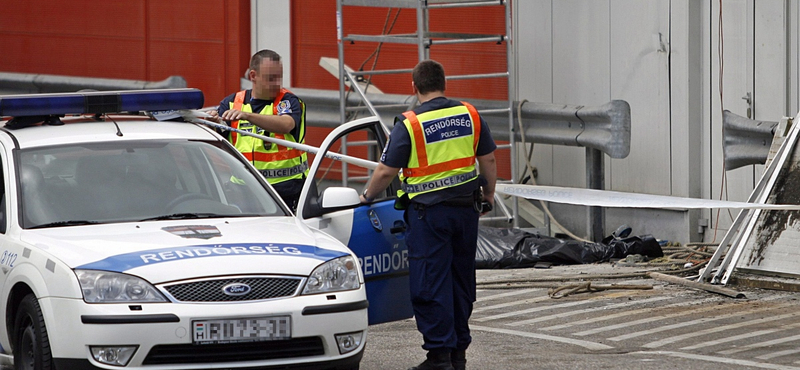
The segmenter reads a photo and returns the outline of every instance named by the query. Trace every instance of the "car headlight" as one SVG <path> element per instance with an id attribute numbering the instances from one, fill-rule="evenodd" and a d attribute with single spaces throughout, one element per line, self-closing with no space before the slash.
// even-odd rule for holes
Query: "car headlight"
<path id="1" fill-rule="evenodd" d="M 357 263 L 352 256 L 345 256 L 325 262 L 313 270 L 306 283 L 302 294 L 309 294 L 324 293 L 358 289 L 360 286 Z"/>
<path id="2" fill-rule="evenodd" d="M 155 287 L 142 279 L 134 276 L 118 273 L 104 271 L 90 270 L 74 270 L 80 284 L 85 302 L 90 303 L 145 302 L 169 302 Z"/>

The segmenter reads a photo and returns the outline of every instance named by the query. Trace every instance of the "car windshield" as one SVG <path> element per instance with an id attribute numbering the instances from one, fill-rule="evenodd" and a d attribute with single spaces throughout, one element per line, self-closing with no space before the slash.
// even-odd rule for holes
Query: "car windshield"
<path id="1" fill-rule="evenodd" d="M 19 160 L 22 226 L 28 228 L 64 226 L 100 223 L 219 217 L 282 216 L 286 214 L 247 163 L 242 161 L 229 150 L 216 146 L 220 143 L 183 140 L 164 140 L 160 141 L 131 141 L 112 143 L 73 145 L 20 150 Z"/>

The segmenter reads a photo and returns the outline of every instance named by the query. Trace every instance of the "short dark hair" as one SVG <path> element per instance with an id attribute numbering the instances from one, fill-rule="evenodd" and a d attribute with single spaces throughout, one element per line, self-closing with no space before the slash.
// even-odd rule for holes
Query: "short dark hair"
<path id="1" fill-rule="evenodd" d="M 281 61 L 280 55 L 276 52 L 268 49 L 264 49 L 259 51 L 252 56 L 249 67 L 252 70 L 258 70 L 263 60 L 266 59 L 279 62 Z"/>
<path id="2" fill-rule="evenodd" d="M 415 66 L 412 72 L 412 80 L 420 94 L 425 94 L 437 91 L 444 92 L 446 84 L 445 79 L 445 74 L 443 66 L 439 63 L 433 60 L 424 60 Z"/>

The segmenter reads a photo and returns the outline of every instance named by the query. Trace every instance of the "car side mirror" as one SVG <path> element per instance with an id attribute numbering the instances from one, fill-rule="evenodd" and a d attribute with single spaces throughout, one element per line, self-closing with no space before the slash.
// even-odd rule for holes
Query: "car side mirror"
<path id="1" fill-rule="evenodd" d="M 358 193 L 355 189 L 347 187 L 331 187 L 324 190 L 321 195 L 321 205 L 324 210 L 355 206 L 360 204 L 360 197 Z"/>

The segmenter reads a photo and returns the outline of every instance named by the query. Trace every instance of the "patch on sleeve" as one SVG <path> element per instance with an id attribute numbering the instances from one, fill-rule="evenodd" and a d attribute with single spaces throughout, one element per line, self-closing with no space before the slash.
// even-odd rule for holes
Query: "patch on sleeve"
<path id="1" fill-rule="evenodd" d="M 381 162 L 385 162 L 388 149 L 391 141 L 391 137 L 390 136 L 387 140 L 387 142 L 382 152 L 380 160 Z"/>
<path id="2" fill-rule="evenodd" d="M 289 101 L 287 100 L 283 100 L 278 104 L 277 111 L 278 115 L 289 114 L 293 113 L 292 112 L 291 105 Z"/>

